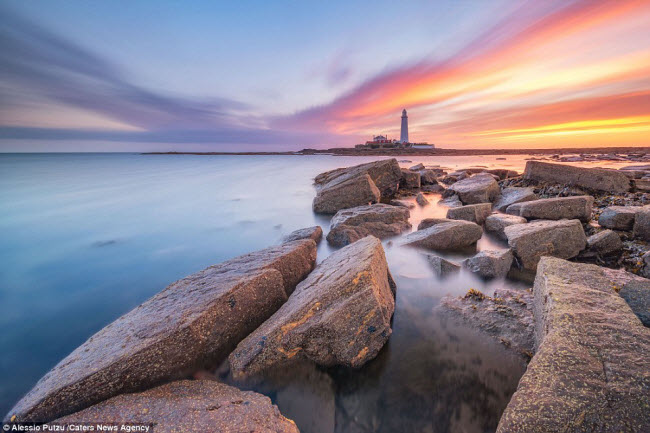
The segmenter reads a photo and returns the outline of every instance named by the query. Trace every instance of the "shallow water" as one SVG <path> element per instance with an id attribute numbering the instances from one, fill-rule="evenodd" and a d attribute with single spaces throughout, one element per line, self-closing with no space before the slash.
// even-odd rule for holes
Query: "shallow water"
<path id="1" fill-rule="evenodd" d="M 3 415 L 46 372 L 93 333 L 181 277 L 230 258 L 280 242 L 282 236 L 298 228 L 319 224 L 327 231 L 330 218 L 312 214 L 313 176 L 323 171 L 379 158 L 314 156 L 148 156 L 133 154 L 0 154 L 0 303 L 3 307 L 0 338 L 0 411 Z M 391 270 L 398 286 L 393 336 L 377 358 L 358 371 L 338 369 L 323 370 L 309 366 L 293 371 L 289 379 L 280 377 L 260 384 L 239 384 L 266 392 L 280 407 L 283 414 L 296 420 L 302 432 L 352 431 L 493 431 L 524 369 L 521 360 L 505 351 L 499 344 L 470 330 L 441 320 L 431 311 L 445 294 L 460 295 L 473 287 L 488 293 L 499 287 L 526 287 L 509 281 L 484 282 L 466 273 L 443 281 L 434 277 L 419 252 L 399 246 L 397 241 L 385 240 L 384 245 Z M 482 165 L 523 169 L 525 156 L 508 156 L 506 162 L 490 155 L 467 157 L 428 157 L 402 163 L 404 167 L 420 162 L 454 168 Z M 421 218 L 445 215 L 446 209 L 434 204 L 411 211 L 414 230 Z M 500 242 L 484 237 L 477 249 L 496 247 Z M 319 262 L 332 251 L 325 241 L 319 245 Z M 440 197 L 431 195 L 432 203 Z"/>

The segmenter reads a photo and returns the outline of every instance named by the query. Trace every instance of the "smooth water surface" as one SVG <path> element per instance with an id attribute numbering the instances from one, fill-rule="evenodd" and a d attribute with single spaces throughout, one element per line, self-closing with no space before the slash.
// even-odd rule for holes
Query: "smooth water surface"
<path id="1" fill-rule="evenodd" d="M 0 338 L 0 410 L 3 414 L 53 366 L 95 332 L 179 278 L 232 257 L 278 243 L 284 235 L 298 228 L 319 224 L 327 232 L 330 218 L 312 214 L 313 176 L 323 171 L 379 158 L 316 156 L 208 156 L 113 154 L 0 154 L 0 303 L 3 307 Z M 431 311 L 445 294 L 461 295 L 473 287 L 489 293 L 500 287 L 527 287 L 506 281 L 484 282 L 466 273 L 442 281 L 434 277 L 419 251 L 399 246 L 399 239 L 384 241 L 388 262 L 398 286 L 393 335 L 378 357 L 360 370 L 312 368 L 261 384 L 240 384 L 267 393 L 287 416 L 295 419 L 302 431 L 406 431 L 493 431 L 524 369 L 522 360 L 505 351 L 499 344 L 468 329 L 443 322 Z M 508 156 L 505 162 L 493 156 L 476 157 L 428 157 L 401 163 L 404 167 L 420 162 L 454 168 L 482 165 L 523 169 L 524 156 Z M 421 218 L 445 215 L 446 209 L 434 204 L 412 210 L 414 231 Z M 319 246 L 319 262 L 332 251 L 324 240 Z M 499 247 L 498 242 L 484 236 L 478 248 Z M 441 198 L 431 194 L 432 203 Z"/>

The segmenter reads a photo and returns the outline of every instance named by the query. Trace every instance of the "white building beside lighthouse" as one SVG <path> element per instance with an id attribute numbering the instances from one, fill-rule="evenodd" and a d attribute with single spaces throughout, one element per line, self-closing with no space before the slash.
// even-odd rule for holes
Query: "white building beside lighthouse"
<path id="1" fill-rule="evenodd" d="M 403 108 L 401 119 L 401 125 L 400 142 L 404 144 L 409 143 L 408 130 L 408 120 L 407 111 Z"/>

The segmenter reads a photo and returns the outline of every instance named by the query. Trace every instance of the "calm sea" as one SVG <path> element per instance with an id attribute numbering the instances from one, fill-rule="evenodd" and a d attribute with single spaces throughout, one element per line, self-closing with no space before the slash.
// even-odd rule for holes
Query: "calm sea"
<path id="1" fill-rule="evenodd" d="M 152 156 L 134 154 L 1 154 L 0 159 L 0 299 L 3 311 L 0 317 L 0 413 L 4 413 L 54 365 L 94 333 L 179 278 L 232 257 L 280 242 L 282 236 L 298 228 L 319 224 L 327 231 L 329 218 L 312 214 L 313 176 L 323 171 L 379 158 L 316 156 Z M 526 287 L 504 280 L 486 283 L 466 274 L 441 281 L 433 276 L 419 252 L 384 241 L 389 265 L 398 285 L 394 332 L 380 356 L 359 371 L 309 369 L 288 382 L 251 386 L 269 395 L 287 417 L 294 418 L 303 432 L 328 430 L 336 424 L 336 431 L 492 431 L 524 370 L 521 360 L 506 352 L 499 344 L 470 330 L 442 323 L 431 311 L 445 294 L 460 295 L 473 287 L 489 293 L 499 287 Z M 476 157 L 428 157 L 401 163 L 406 167 L 419 162 L 453 168 L 482 165 L 523 169 L 524 156 L 508 156 L 505 161 L 492 156 Z M 411 211 L 414 229 L 421 218 L 445 215 L 447 209 L 434 204 Z M 332 251 L 324 241 L 319 248 L 319 262 Z M 479 249 L 493 246 L 497 242 L 486 237 L 479 242 Z"/>

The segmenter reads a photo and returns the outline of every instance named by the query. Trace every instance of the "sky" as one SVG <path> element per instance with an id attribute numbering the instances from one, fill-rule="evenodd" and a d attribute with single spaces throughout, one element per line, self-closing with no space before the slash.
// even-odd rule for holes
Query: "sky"
<path id="1" fill-rule="evenodd" d="M 402 108 L 408 109 L 411 140 L 448 148 L 542 148 L 650 145 L 650 1 L 538 0 L 338 1 L 169 1 L 4 0 L 0 5 L 0 151 L 264 151 L 351 146 L 381 133 L 398 139 Z"/>

